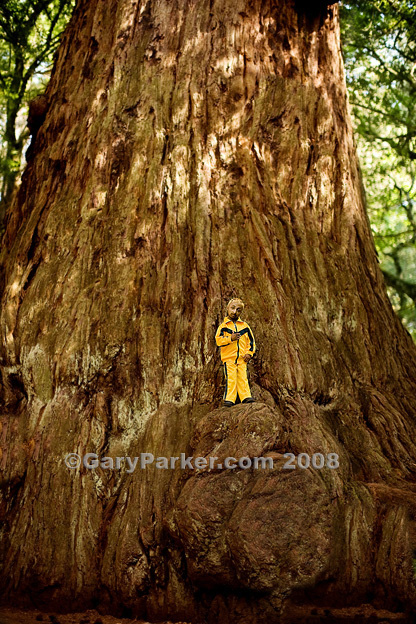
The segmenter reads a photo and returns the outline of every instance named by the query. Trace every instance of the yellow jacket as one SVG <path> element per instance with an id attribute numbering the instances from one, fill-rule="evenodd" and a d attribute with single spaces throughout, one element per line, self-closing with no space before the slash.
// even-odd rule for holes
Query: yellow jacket
<path id="1" fill-rule="evenodd" d="M 222 361 L 233 361 L 237 364 L 237 360 L 247 354 L 254 355 L 256 348 L 254 337 L 252 332 L 248 324 L 240 318 L 235 322 L 227 316 L 222 324 L 219 326 L 215 337 L 217 346 L 220 347 Z M 241 336 L 239 340 L 231 341 L 231 333 L 239 332 Z"/>

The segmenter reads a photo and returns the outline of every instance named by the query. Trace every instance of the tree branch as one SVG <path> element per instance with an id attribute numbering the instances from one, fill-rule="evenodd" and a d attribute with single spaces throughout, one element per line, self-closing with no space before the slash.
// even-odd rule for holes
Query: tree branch
<path id="1" fill-rule="evenodd" d="M 404 294 L 410 297 L 416 304 L 416 284 L 411 283 L 406 281 L 399 277 L 395 276 L 387 271 L 383 270 L 382 272 L 384 276 L 386 284 L 391 287 L 395 289 L 399 294 Z"/>

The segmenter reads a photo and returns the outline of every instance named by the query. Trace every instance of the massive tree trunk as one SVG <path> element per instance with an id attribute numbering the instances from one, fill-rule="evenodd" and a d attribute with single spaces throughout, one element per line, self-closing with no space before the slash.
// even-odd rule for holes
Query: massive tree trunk
<path id="1" fill-rule="evenodd" d="M 165 617 L 211 622 L 274 622 L 297 604 L 346 605 L 368 603 L 396 610 L 416 609 L 416 590 L 412 566 L 416 505 L 416 349 L 388 302 L 365 211 L 344 83 L 336 5 L 312 10 L 290 1 L 232 0 L 85 0 L 80 2 L 65 33 L 47 93 L 49 108 L 8 220 L 2 262 L 1 356 L 4 406 L 2 424 L 2 588 L 5 599 L 65 608 L 100 604 L 103 609 L 127 608 L 152 620 Z M 250 373 L 256 404 L 221 408 L 222 376 L 214 335 L 230 296 L 241 296 L 259 348 Z M 145 451 L 158 456 L 272 456 L 276 467 L 266 470 L 143 470 L 67 469 L 63 459 L 68 452 L 134 457 Z M 340 468 L 283 470 L 282 453 L 337 453 Z"/>

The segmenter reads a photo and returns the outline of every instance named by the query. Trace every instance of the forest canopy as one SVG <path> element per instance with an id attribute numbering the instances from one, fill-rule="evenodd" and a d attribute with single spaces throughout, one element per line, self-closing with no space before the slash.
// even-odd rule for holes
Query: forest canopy
<path id="1" fill-rule="evenodd" d="M 416 337 L 416 90 L 416 3 L 412 1 L 392 0 L 377 0 L 373 2 L 356 0 L 341 4 L 342 41 L 347 82 L 355 129 L 355 133 L 366 193 L 367 209 L 381 265 L 392 304 L 412 336 Z"/>
<path id="2" fill-rule="evenodd" d="M 378 254 L 392 304 L 412 336 L 416 338 L 416 132 L 416 5 L 414 1 L 392 0 L 379 0 L 369 3 L 362 0 L 341 3 L 342 42 L 348 89 L 367 202 L 367 208 Z M 26 124 L 30 103 L 43 92 L 49 79 L 55 52 L 74 6 L 74 0 L 3 0 L 0 9 L 0 224 L 0 233 L 4 231 L 4 216 L 19 183 L 32 130 Z"/>
<path id="3" fill-rule="evenodd" d="M 74 5 L 74 0 L 3 0 L 0 4 L 0 174 L 0 234 L 4 228 L 4 215 L 9 205 L 25 164 L 23 154 L 29 143 L 30 131 L 27 124 L 30 101 L 44 91 L 49 80 L 54 56 L 59 44 L 61 34 L 69 19 Z"/>

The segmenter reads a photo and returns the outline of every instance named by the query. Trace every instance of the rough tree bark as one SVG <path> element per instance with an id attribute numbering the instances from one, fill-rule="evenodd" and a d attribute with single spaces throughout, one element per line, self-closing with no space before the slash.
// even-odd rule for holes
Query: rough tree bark
<path id="1" fill-rule="evenodd" d="M 106 609 L 126 608 L 152 619 L 168 617 L 214 622 L 275 622 L 295 604 L 345 605 L 366 602 L 392 609 L 416 609 L 416 591 L 412 565 L 416 504 L 416 349 L 388 302 L 364 207 L 344 84 L 336 5 L 307 12 L 291 1 L 230 0 L 80 0 L 62 42 L 47 94 L 49 109 L 37 136 L 19 193 L 9 213 L 2 262 L 1 358 L 3 386 L 1 584 L 5 599 L 68 608 L 99 604 Z M 221 409 L 222 381 L 214 334 L 230 295 L 242 296 L 259 348 L 250 376 L 257 404 Z M 274 470 L 138 470 L 67 470 L 62 459 L 70 452 L 133 457 L 144 451 L 163 456 L 273 456 Z M 339 454 L 339 469 L 282 471 L 282 452 Z"/>

